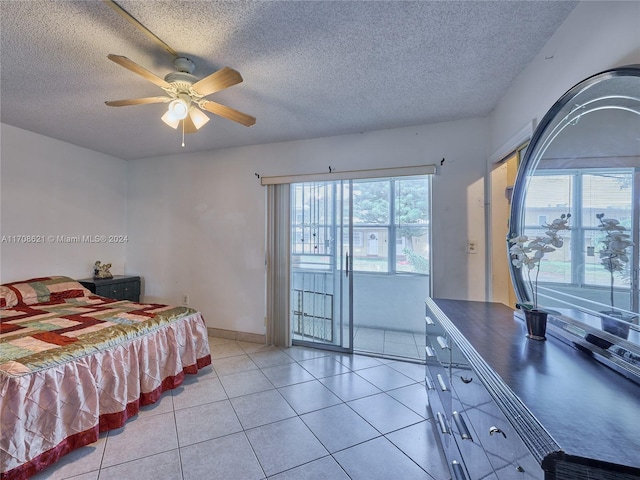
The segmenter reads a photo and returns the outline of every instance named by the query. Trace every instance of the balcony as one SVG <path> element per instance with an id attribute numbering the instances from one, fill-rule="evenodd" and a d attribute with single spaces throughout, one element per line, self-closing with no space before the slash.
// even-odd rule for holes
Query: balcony
<path id="1" fill-rule="evenodd" d="M 421 362 L 425 359 L 424 346 L 424 302 L 429 294 L 429 275 L 401 274 L 392 275 L 366 272 L 354 272 L 353 313 L 354 351 L 361 353 Z M 336 281 L 332 273 L 306 270 L 297 270 L 292 277 L 292 322 L 295 340 L 303 340 L 320 343 L 340 344 L 339 333 L 340 325 L 339 321 L 341 307 L 345 318 L 348 309 L 344 301 L 341 306 L 339 288 L 334 287 Z M 343 338 L 348 338 L 348 326 L 344 325 Z"/>

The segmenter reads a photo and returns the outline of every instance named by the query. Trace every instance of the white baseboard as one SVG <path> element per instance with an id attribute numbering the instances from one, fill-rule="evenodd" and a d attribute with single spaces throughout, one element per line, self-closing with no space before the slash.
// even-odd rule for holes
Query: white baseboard
<path id="1" fill-rule="evenodd" d="M 259 334 L 236 331 L 207 327 L 209 337 L 215 337 L 222 338 L 239 341 L 262 344 L 266 344 L 266 334 Z"/>

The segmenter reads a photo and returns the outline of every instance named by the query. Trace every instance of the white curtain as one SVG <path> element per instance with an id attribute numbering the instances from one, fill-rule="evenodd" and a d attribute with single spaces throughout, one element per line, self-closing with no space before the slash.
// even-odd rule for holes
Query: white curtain
<path id="1" fill-rule="evenodd" d="M 267 186 L 267 263 L 267 343 L 278 346 L 287 347 L 291 346 L 290 321 L 290 251 L 290 187 L 288 183 Z"/>

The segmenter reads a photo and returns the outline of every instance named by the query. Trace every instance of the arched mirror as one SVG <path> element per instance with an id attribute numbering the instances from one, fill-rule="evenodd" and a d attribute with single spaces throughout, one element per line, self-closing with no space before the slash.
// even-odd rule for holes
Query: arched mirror
<path id="1" fill-rule="evenodd" d="M 583 81 L 564 94 L 544 117 L 535 131 L 519 169 L 513 192 L 509 238 L 526 235 L 529 239 L 545 235 L 545 227 L 563 214 L 570 213 L 569 230 L 560 231 L 564 244 L 541 259 L 537 287 L 537 302 L 540 308 L 550 312 L 550 324 L 560 331 L 605 350 L 622 345 L 625 351 L 640 360 L 639 294 L 638 283 L 639 262 L 640 176 L 640 64 L 602 72 Z M 529 281 L 526 269 L 511 265 L 511 274 L 519 303 L 532 303 L 535 283 Z"/>

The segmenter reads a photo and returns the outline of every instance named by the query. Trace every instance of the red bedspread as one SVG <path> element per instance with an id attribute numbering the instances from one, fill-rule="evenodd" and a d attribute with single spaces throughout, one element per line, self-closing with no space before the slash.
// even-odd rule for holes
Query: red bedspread
<path id="1" fill-rule="evenodd" d="M 72 450 L 96 441 L 100 431 L 119 428 L 144 405 L 156 402 L 164 391 L 181 385 L 185 374 L 194 373 L 211 362 L 206 327 L 200 314 L 190 308 L 117 301 L 96 296 L 87 296 L 31 305 L 18 304 L 0 311 L 0 474 L 2 479 L 27 478 Z"/>

